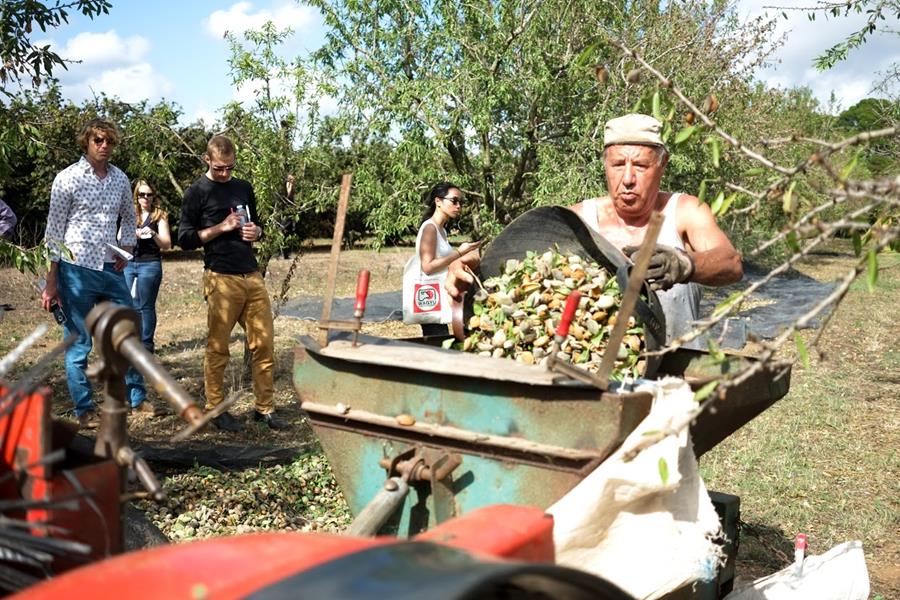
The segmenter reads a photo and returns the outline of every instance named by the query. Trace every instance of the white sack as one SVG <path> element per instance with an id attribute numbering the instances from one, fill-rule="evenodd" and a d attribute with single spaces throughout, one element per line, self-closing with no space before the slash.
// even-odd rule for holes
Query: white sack
<path id="1" fill-rule="evenodd" d="M 623 462 L 622 456 L 644 438 L 644 433 L 662 430 L 684 418 L 696 405 L 690 387 L 681 379 L 669 378 L 640 388 L 655 395 L 650 413 L 616 452 L 565 496 L 547 510 L 554 518 L 554 536 L 557 563 L 590 572 L 610 581 L 637 598 L 654 599 L 696 580 L 712 580 L 723 558 L 722 549 L 711 540 L 722 536 L 719 520 L 698 472 L 688 428 L 640 452 L 631 462 Z M 663 483 L 659 467 L 664 460 L 668 470 L 667 482 Z"/>
<path id="2" fill-rule="evenodd" d="M 868 574 L 861 541 L 849 541 L 834 547 L 823 555 L 807 557 L 803 563 L 801 575 L 796 577 L 794 564 L 767 577 L 758 579 L 746 587 L 738 589 L 726 596 L 724 600 L 867 600 L 870 591 Z"/>

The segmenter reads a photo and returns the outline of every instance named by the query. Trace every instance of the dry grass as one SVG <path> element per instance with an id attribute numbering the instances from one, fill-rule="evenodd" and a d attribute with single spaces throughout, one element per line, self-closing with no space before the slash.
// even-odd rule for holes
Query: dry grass
<path id="1" fill-rule="evenodd" d="M 810 535 L 811 551 L 817 554 L 846 539 L 863 539 L 874 592 L 887 598 L 900 597 L 900 549 L 894 536 L 898 530 L 898 411 L 897 393 L 900 380 L 900 330 L 896 321 L 900 284 L 900 257 L 885 256 L 878 290 L 870 295 L 863 285 L 854 286 L 824 339 L 825 360 L 814 360 L 809 370 L 796 365 L 789 395 L 703 458 L 701 468 L 710 488 L 741 495 L 743 519 L 748 525 L 742 537 L 739 573 L 752 577 L 782 567 L 791 554 L 793 534 L 802 530 Z M 198 285 L 202 267 L 196 255 L 169 255 L 164 262 L 164 282 L 159 304 L 158 352 L 163 363 L 196 398 L 202 391 L 202 359 L 205 342 L 205 312 Z M 314 323 L 281 317 L 276 320 L 276 401 L 282 413 L 295 424 L 288 432 L 274 432 L 252 425 L 240 436 L 214 431 L 203 432 L 194 442 L 297 445 L 311 435 L 297 406 L 291 386 L 291 351 L 296 335 L 315 333 Z M 342 252 L 336 295 L 352 296 L 357 269 L 368 268 L 372 273 L 371 292 L 398 289 L 409 248 L 374 251 L 355 250 Z M 9 269 L 0 270 L 0 302 L 12 302 L 17 308 L 0 326 L 0 356 L 49 316 L 39 310 L 37 296 L 29 279 Z M 300 256 L 289 297 L 323 293 L 329 254 L 319 249 Z M 832 280 L 849 268 L 853 258 L 842 245 L 835 252 L 816 256 L 800 269 L 822 281 Z M 159 419 L 135 418 L 131 425 L 132 437 L 143 440 L 165 440 L 182 426 L 174 416 Z M 61 365 L 48 379 L 55 392 L 54 412 L 62 415 L 70 406 Z M 244 385 L 238 358 L 243 350 L 237 328 L 226 382 L 236 390 Z M 365 333 L 394 337 L 418 335 L 418 328 L 395 324 L 365 325 Z M 291 261 L 278 259 L 272 263 L 266 280 L 275 298 Z M 62 337 L 58 329 L 26 356 L 23 367 L 37 359 Z M 243 399 L 234 412 L 244 418 L 253 406 Z M 813 332 L 803 332 L 808 341 Z"/>
<path id="2" fill-rule="evenodd" d="M 882 257 L 879 289 L 869 294 L 864 285 L 854 285 L 822 340 L 825 355 L 806 369 L 795 363 L 790 394 L 701 459 L 701 471 L 710 488 L 742 496 L 742 520 L 748 524 L 742 536 L 738 572 L 753 577 L 786 566 L 785 557 L 792 557 L 792 538 L 797 531 L 809 534 L 810 552 L 818 554 L 847 539 L 863 540 L 874 593 L 887 598 L 900 597 L 900 549 L 895 536 L 900 527 L 898 429 L 900 406 L 897 401 L 900 378 L 900 328 L 896 320 L 896 305 L 900 298 L 900 255 Z M 846 273 L 854 258 L 839 244 L 828 253 L 814 257 L 799 268 L 804 273 L 826 282 Z M 805 341 L 810 342 L 815 332 L 803 331 Z"/>

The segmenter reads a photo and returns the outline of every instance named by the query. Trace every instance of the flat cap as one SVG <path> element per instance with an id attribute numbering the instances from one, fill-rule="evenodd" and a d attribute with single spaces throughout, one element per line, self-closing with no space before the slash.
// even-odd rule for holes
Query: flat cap
<path id="1" fill-rule="evenodd" d="M 606 121 L 604 140 L 604 147 L 621 144 L 631 144 L 657 146 L 666 147 L 660 136 L 662 125 L 657 119 L 647 115 L 634 113 Z"/>

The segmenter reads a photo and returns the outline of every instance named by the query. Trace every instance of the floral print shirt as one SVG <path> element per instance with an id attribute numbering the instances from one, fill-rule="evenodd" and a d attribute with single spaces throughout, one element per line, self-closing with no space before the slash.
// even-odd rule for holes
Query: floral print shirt
<path id="1" fill-rule="evenodd" d="M 115 262 L 115 255 L 106 244 L 117 245 L 117 222 L 129 225 L 121 229 L 121 246 L 134 246 L 136 242 L 135 229 L 136 216 L 128 178 L 121 170 L 110 164 L 105 178 L 99 178 L 84 155 L 80 160 L 66 168 L 57 175 L 52 185 L 49 211 L 44 240 L 54 253 L 54 261 L 62 260 L 95 270 L 103 270 L 105 262 Z M 59 245 L 64 245 L 73 256 L 67 257 Z"/>

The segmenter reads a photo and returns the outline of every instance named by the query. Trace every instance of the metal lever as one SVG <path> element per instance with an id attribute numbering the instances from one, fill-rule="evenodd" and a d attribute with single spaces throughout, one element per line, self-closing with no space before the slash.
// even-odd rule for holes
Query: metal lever
<path id="1" fill-rule="evenodd" d="M 582 297 L 580 291 L 574 290 L 568 295 L 560 322 L 556 329 L 547 363 L 547 368 L 587 384 L 606 390 L 606 385 L 594 374 L 559 360 L 557 354 L 561 346 L 567 337 L 570 326 Z"/>
<path id="2" fill-rule="evenodd" d="M 161 501 L 166 498 L 166 494 L 158 480 L 145 460 L 137 455 L 131 447 L 127 446 L 123 446 L 117 451 L 115 459 L 120 466 L 133 468 L 140 482 L 154 500 Z"/>
<path id="3" fill-rule="evenodd" d="M 219 416 L 231 408 L 241 396 L 236 394 L 231 397 L 223 401 L 212 410 L 204 414 L 201 414 L 199 418 L 177 433 L 170 439 L 170 443 L 180 442 L 185 440 L 208 425 L 213 419 Z"/>
<path id="4" fill-rule="evenodd" d="M 347 530 L 347 534 L 353 536 L 374 536 L 380 528 L 387 520 L 402 504 L 409 491 L 409 484 L 400 477 L 391 477 L 385 481 L 384 486 L 356 517 Z"/>
<path id="5" fill-rule="evenodd" d="M 362 326 L 362 318 L 364 314 L 369 285 L 370 273 L 367 269 L 361 269 L 358 274 L 356 292 L 356 302 L 353 316 L 356 319 L 358 327 L 354 332 L 352 345 L 357 347 L 358 336 L 359 330 Z"/>

